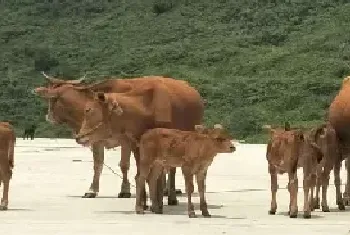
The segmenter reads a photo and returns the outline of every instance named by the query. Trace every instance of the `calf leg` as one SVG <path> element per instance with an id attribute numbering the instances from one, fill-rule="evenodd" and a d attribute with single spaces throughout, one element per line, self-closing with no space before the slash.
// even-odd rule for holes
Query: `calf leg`
<path id="1" fill-rule="evenodd" d="M 349 162 L 350 154 L 347 154 L 347 158 L 345 160 L 346 162 L 345 163 L 347 174 L 347 182 L 345 187 L 344 198 L 345 205 L 350 205 L 350 199 L 349 195 L 350 191 L 350 171 L 349 167 L 350 169 Z"/>
<path id="2" fill-rule="evenodd" d="M 298 213 L 297 199 L 298 191 L 298 180 L 296 172 L 291 172 L 293 173 L 289 173 L 289 184 L 288 184 L 290 195 L 290 218 L 296 218 Z"/>
<path id="3" fill-rule="evenodd" d="M 138 178 L 138 177 L 140 174 L 140 149 L 138 147 L 133 149 L 134 155 L 135 160 L 137 169 L 137 173 L 135 177 L 136 183 Z M 146 194 L 145 187 L 144 187 L 141 192 L 142 198 L 142 199 L 144 202 L 144 209 L 147 209 L 148 207 L 146 203 L 147 197 L 146 199 Z"/>
<path id="4" fill-rule="evenodd" d="M 176 197 L 175 181 L 176 169 L 175 167 L 171 167 L 168 175 L 169 179 L 168 196 L 168 205 L 178 205 L 178 201 Z"/>
<path id="5" fill-rule="evenodd" d="M 152 211 L 156 214 L 162 214 L 163 212 L 163 192 L 162 188 L 158 188 L 161 187 L 158 185 L 162 185 L 162 177 L 163 167 L 159 165 L 154 165 L 151 170 L 149 177 L 149 186 L 150 196 L 152 203 Z M 160 197 L 161 194 L 161 199 Z"/>
<path id="6" fill-rule="evenodd" d="M 144 175 L 143 172 L 137 177 L 136 182 L 136 203 L 135 210 L 137 214 L 144 214 L 144 202 L 142 199 L 142 192 L 145 191 L 145 183 L 146 179 L 145 174 Z M 144 171 L 148 170 L 149 169 L 145 169 Z"/>
<path id="7" fill-rule="evenodd" d="M 317 174 L 315 190 L 315 198 L 312 198 L 312 210 L 316 209 L 320 209 L 320 191 L 322 180 L 322 175 L 321 177 L 322 171 L 322 167 L 318 166 L 317 167 Z"/>
<path id="8" fill-rule="evenodd" d="M 329 208 L 327 201 L 327 193 L 329 182 L 329 178 L 330 170 L 325 167 L 324 170 L 321 175 L 322 179 L 322 200 L 321 205 L 323 213 L 324 212 L 328 212 L 330 211 Z"/>
<path id="9" fill-rule="evenodd" d="M 118 198 L 130 198 L 131 196 L 130 187 L 130 183 L 128 177 L 128 173 L 130 166 L 130 161 L 131 149 L 129 146 L 125 145 L 123 145 L 121 151 L 121 159 L 119 164 L 122 174 L 123 177 L 122 182 L 120 193 L 118 194 Z"/>
<path id="10" fill-rule="evenodd" d="M 103 169 L 104 157 L 104 148 L 103 146 L 98 144 L 94 144 L 92 147 L 93 157 L 93 167 L 94 171 L 93 180 L 88 191 L 88 193 L 87 191 L 83 197 L 84 198 L 94 198 L 98 195 L 99 191 L 99 183 L 101 174 Z"/>
<path id="11" fill-rule="evenodd" d="M 202 215 L 205 217 L 211 217 L 211 216 L 208 211 L 207 204 L 206 200 L 205 195 L 206 188 L 205 183 L 206 174 L 203 172 L 199 172 L 196 176 L 196 177 L 198 188 L 199 193 L 200 197 L 200 210 L 202 211 Z"/>
<path id="12" fill-rule="evenodd" d="M 276 197 L 277 191 L 277 173 L 275 167 L 271 166 L 269 166 L 269 171 L 271 179 L 271 204 L 269 212 L 270 215 L 274 215 L 276 213 L 277 207 Z"/>
<path id="13" fill-rule="evenodd" d="M 341 192 L 340 187 L 341 183 L 340 174 L 340 169 L 341 163 L 340 161 L 336 161 L 334 167 L 334 182 L 336 190 L 336 202 L 338 206 L 339 210 L 345 210 L 345 207 Z"/>
<path id="14" fill-rule="evenodd" d="M 304 174 L 303 184 L 304 196 L 304 206 L 303 211 L 304 209 L 304 213 L 303 217 L 306 218 L 311 218 L 311 205 L 313 185 L 314 186 L 316 182 L 316 175 L 312 174 Z M 311 188 L 311 194 L 309 198 L 309 192 Z"/>

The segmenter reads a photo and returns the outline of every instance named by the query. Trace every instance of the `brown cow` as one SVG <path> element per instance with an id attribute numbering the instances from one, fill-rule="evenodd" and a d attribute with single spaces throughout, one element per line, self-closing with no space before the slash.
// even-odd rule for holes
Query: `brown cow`
<path id="1" fill-rule="evenodd" d="M 1 200 L 0 210 L 8 210 L 8 202 L 9 186 L 10 180 L 12 177 L 12 172 L 14 165 L 14 147 L 16 140 L 15 133 L 13 128 L 11 124 L 7 122 L 0 122 L 0 184 L 2 181 L 3 185 L 3 196 Z"/>
<path id="2" fill-rule="evenodd" d="M 269 214 L 275 214 L 277 208 L 276 195 L 278 186 L 277 185 L 277 174 L 282 174 L 287 173 L 289 177 L 288 190 L 290 194 L 289 213 L 290 218 L 296 218 L 298 213 L 297 197 L 298 191 L 298 186 L 297 167 L 303 167 L 304 211 L 304 218 L 311 218 L 311 203 L 309 200 L 309 193 L 316 183 L 316 172 L 318 163 L 321 162 L 323 156 L 320 149 L 314 141 L 313 135 L 313 131 L 304 133 L 304 131 L 297 129 L 290 129 L 286 130 L 281 128 L 272 129 L 266 125 L 264 129 L 269 129 L 271 133 L 271 138 L 268 142 L 266 156 L 268 163 L 268 168 L 271 178 L 271 206 Z"/>
<path id="3" fill-rule="evenodd" d="M 313 209 L 318 209 L 320 200 L 319 195 L 320 188 L 322 185 L 322 211 L 329 212 L 329 207 L 327 201 L 327 190 L 329 183 L 330 173 L 333 168 L 334 172 L 334 182 L 336 190 L 336 202 L 338 206 L 339 210 L 345 210 L 344 202 L 342 196 L 340 188 L 340 171 L 341 163 L 343 159 L 339 152 L 339 146 L 338 141 L 335 130 L 329 122 L 327 122 L 314 129 L 314 141 L 320 148 L 323 155 L 323 159 L 319 165 L 318 168 L 316 188 L 316 197 L 313 201 Z"/>
<path id="4" fill-rule="evenodd" d="M 80 131 L 76 138 L 78 143 L 85 144 L 90 144 L 114 138 L 136 143 L 138 142 L 142 134 L 149 129 L 160 127 L 184 130 L 194 130 L 194 126 L 201 123 L 204 111 L 204 105 L 200 95 L 197 90 L 190 86 L 187 82 L 168 78 L 160 78 L 156 84 L 145 84 L 141 87 L 136 88 L 129 92 L 121 93 L 92 93 L 95 97 L 96 101 L 87 104 L 86 109 L 85 118 Z M 168 199 L 168 205 L 176 205 L 177 203 L 175 192 L 175 187 L 170 187 L 171 189 Z M 133 143 L 133 151 L 137 153 L 140 149 Z"/>
<path id="5" fill-rule="evenodd" d="M 141 202 L 141 193 L 143 189 L 144 191 L 146 178 L 149 180 L 150 195 L 154 212 L 158 213 L 162 213 L 162 205 L 158 205 L 158 198 L 156 187 L 157 180 L 164 170 L 170 167 L 181 167 L 184 177 L 186 186 L 186 190 L 188 198 L 188 215 L 190 218 L 195 217 L 194 207 L 191 201 L 191 195 L 194 191 L 193 180 L 193 175 L 196 176 L 200 198 L 200 209 L 204 217 L 210 217 L 205 196 L 205 182 L 207 169 L 211 165 L 214 158 L 218 153 L 231 153 L 235 151 L 232 139 L 221 126 L 217 124 L 213 129 L 206 129 L 200 125 L 196 125 L 196 131 L 184 131 L 173 129 L 156 128 L 146 131 L 142 136 L 140 142 L 140 174 L 137 181 L 136 198 L 136 213 L 140 214 L 144 214 L 144 207 Z"/>
<path id="6" fill-rule="evenodd" d="M 338 138 L 341 156 L 341 159 L 345 159 L 350 160 L 350 76 L 349 76 L 344 79 L 342 85 L 339 92 L 333 100 L 329 108 L 328 113 L 328 118 L 330 123 L 335 130 Z M 349 164 L 347 167 L 347 180 L 346 189 L 344 195 L 344 201 L 347 206 L 350 201 L 349 193 L 350 191 L 350 175 Z"/>

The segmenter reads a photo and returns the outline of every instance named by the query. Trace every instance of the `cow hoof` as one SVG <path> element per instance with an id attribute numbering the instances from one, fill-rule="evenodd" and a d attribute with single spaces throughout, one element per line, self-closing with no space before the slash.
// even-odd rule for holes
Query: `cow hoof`
<path id="1" fill-rule="evenodd" d="M 138 210 L 137 209 L 136 214 L 140 214 L 141 215 L 145 214 L 145 212 L 141 210 Z"/>
<path id="2" fill-rule="evenodd" d="M 145 210 L 151 210 L 151 209 L 148 205 L 144 205 L 143 208 Z"/>
<path id="3" fill-rule="evenodd" d="M 85 193 L 85 195 L 81 198 L 94 198 L 98 195 L 94 192 L 89 192 Z"/>
<path id="4" fill-rule="evenodd" d="M 159 209 L 160 210 L 155 210 L 154 213 L 157 214 L 163 214 L 163 210 Z"/>
<path id="5" fill-rule="evenodd" d="M 311 213 L 309 212 L 304 212 L 303 218 L 306 219 L 310 219 L 311 217 Z"/>
<path id="6" fill-rule="evenodd" d="M 194 212 L 190 212 L 189 214 L 189 218 L 197 218 L 196 214 Z"/>
<path id="7" fill-rule="evenodd" d="M 0 210 L 8 210 L 8 206 L 6 206 L 0 205 Z"/>
<path id="8" fill-rule="evenodd" d="M 292 218 L 297 218 L 297 213 L 290 213 L 289 217 Z"/>
<path id="9" fill-rule="evenodd" d="M 131 198 L 131 193 L 124 192 L 120 192 L 118 195 L 118 198 Z"/>
<path id="10" fill-rule="evenodd" d="M 168 196 L 168 191 L 163 191 L 163 196 Z"/>
<path id="11" fill-rule="evenodd" d="M 275 215 L 276 213 L 276 211 L 269 210 L 269 212 L 268 210 L 269 215 Z"/>
<path id="12" fill-rule="evenodd" d="M 210 218 L 212 216 L 208 213 L 210 212 L 205 212 L 207 213 L 202 213 L 202 216 L 205 218 Z"/>
<path id="13" fill-rule="evenodd" d="M 325 212 L 330 212 L 329 206 L 322 206 L 322 211 Z"/>
<path id="14" fill-rule="evenodd" d="M 178 203 L 180 202 L 176 199 L 172 199 L 174 200 L 168 200 L 168 205 L 173 206 L 180 204 Z"/>
<path id="15" fill-rule="evenodd" d="M 176 195 L 182 195 L 182 193 L 181 189 L 176 189 Z"/>
<path id="16" fill-rule="evenodd" d="M 338 207 L 339 210 L 345 210 L 345 205 L 343 204 L 339 204 Z"/>

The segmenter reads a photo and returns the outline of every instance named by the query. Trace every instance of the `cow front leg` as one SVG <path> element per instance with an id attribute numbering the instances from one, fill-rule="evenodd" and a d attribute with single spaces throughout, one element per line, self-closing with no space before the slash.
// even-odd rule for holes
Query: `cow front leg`
<path id="1" fill-rule="evenodd" d="M 122 145 L 121 150 L 121 159 L 119 164 L 122 174 L 122 183 L 120 193 L 118 194 L 118 198 L 130 198 L 131 196 L 130 187 L 130 183 L 128 177 L 128 172 L 130 167 L 130 163 L 131 149 L 130 147 L 126 145 Z"/>
<path id="2" fill-rule="evenodd" d="M 350 194 L 349 196 L 350 192 L 350 166 L 349 162 L 350 154 L 347 154 L 347 158 L 345 160 L 345 166 L 347 173 L 347 182 L 345 188 L 345 190 L 343 196 L 344 202 L 346 206 L 349 206 L 350 204 Z"/>
<path id="3" fill-rule="evenodd" d="M 317 172 L 316 184 L 315 189 L 315 196 L 316 197 L 312 198 L 312 210 L 319 209 L 320 209 L 320 191 L 322 179 L 321 173 L 322 174 L 320 169 L 318 169 Z"/>
<path id="4" fill-rule="evenodd" d="M 103 169 L 104 159 L 104 149 L 103 145 L 97 144 L 93 144 L 92 148 L 93 156 L 93 167 L 94 171 L 93 180 L 88 191 L 88 193 L 87 191 L 83 197 L 84 198 L 94 198 L 98 195 L 99 191 L 99 183 L 101 174 Z"/>
<path id="5" fill-rule="evenodd" d="M 340 169 L 341 163 L 340 161 L 336 161 L 334 167 L 334 182 L 336 190 L 336 201 L 339 210 L 345 210 L 345 207 L 341 192 L 340 186 L 341 184 L 340 173 Z"/>
<path id="6" fill-rule="evenodd" d="M 133 151 L 136 164 L 137 172 L 136 177 L 135 175 L 135 180 L 137 180 L 139 175 L 140 175 L 140 149 L 138 147 L 134 147 L 136 148 L 133 148 Z M 145 187 L 144 187 L 141 193 L 142 194 L 142 198 L 144 202 L 143 204 L 144 206 L 145 211 L 147 209 L 148 209 L 147 203 L 146 202 L 147 200 Z"/>
<path id="7" fill-rule="evenodd" d="M 171 167 L 168 175 L 169 179 L 168 196 L 168 205 L 178 205 L 178 201 L 176 197 L 175 181 L 176 169 L 175 167 Z"/>
<path id="8" fill-rule="evenodd" d="M 206 189 L 205 180 L 206 177 L 204 176 L 207 175 L 203 172 L 201 172 L 196 175 L 196 180 L 197 182 L 200 199 L 200 209 L 204 217 L 211 217 L 211 216 L 208 211 L 206 198 L 205 197 L 205 193 Z"/>
<path id="9" fill-rule="evenodd" d="M 290 218 L 297 218 L 298 212 L 297 198 L 298 194 L 298 180 L 296 172 L 294 173 L 289 173 L 289 182 L 288 184 L 290 196 L 290 212 L 289 214 Z"/>
<path id="10" fill-rule="evenodd" d="M 188 214 L 189 218 L 195 218 L 196 216 L 194 209 L 194 206 L 191 199 L 192 194 L 194 190 L 193 179 L 193 175 L 192 175 L 190 170 L 186 169 L 183 168 L 183 173 L 185 181 L 187 197 L 188 199 Z"/>
<path id="11" fill-rule="evenodd" d="M 303 217 L 306 219 L 311 218 L 311 213 L 312 207 L 311 203 L 312 197 L 313 193 L 312 195 L 313 188 L 316 182 L 316 175 L 314 174 L 310 174 L 308 175 L 304 175 L 303 183 L 304 197 L 304 206 L 303 211 L 304 209 L 304 213 Z M 311 195 L 309 195 L 309 191 L 311 191 Z"/>
<path id="12" fill-rule="evenodd" d="M 275 168 L 271 166 L 269 168 L 270 178 L 272 179 L 270 180 L 271 188 L 271 203 L 269 213 L 271 215 L 275 215 L 277 208 L 277 204 L 276 197 L 278 185 L 277 184 L 277 173 Z"/>
<path id="13" fill-rule="evenodd" d="M 136 201 L 135 210 L 136 214 L 144 214 L 144 202 L 142 198 L 142 193 L 145 189 L 145 183 L 146 179 L 145 174 L 141 174 L 137 177 L 136 182 Z"/>

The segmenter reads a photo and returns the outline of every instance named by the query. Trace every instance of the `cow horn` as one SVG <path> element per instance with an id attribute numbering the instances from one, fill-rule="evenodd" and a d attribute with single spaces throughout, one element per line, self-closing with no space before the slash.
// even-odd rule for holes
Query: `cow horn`
<path id="1" fill-rule="evenodd" d="M 223 129 L 223 126 L 220 124 L 215 124 L 214 127 L 214 129 Z"/>
<path id="2" fill-rule="evenodd" d="M 64 83 L 64 81 L 59 79 L 54 78 L 44 73 L 46 72 L 43 71 L 41 72 L 46 79 L 51 83 Z"/>

